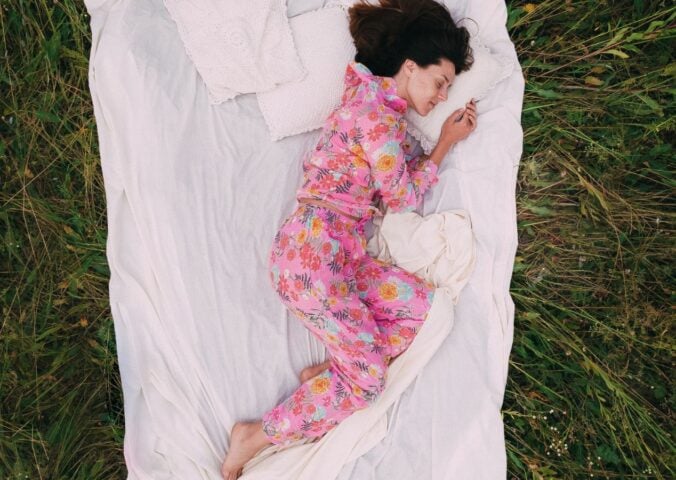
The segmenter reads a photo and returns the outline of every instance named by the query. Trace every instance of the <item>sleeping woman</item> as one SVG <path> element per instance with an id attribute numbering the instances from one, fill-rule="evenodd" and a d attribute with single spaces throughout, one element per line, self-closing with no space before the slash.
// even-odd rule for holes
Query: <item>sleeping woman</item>
<path id="1" fill-rule="evenodd" d="M 361 2 L 349 7 L 349 27 L 358 53 L 346 68 L 341 103 L 327 119 L 315 148 L 303 160 L 303 182 L 296 195 L 298 205 L 277 231 L 269 255 L 269 280 L 283 303 L 328 349 L 328 361 L 301 371 L 299 388 L 255 422 L 237 422 L 232 429 L 230 448 L 221 469 L 224 480 L 238 479 L 244 464 L 269 444 L 287 444 L 304 438 L 319 438 L 357 410 L 368 407 L 384 389 L 389 363 L 409 346 L 428 314 L 436 286 L 399 267 L 373 258 L 366 253 L 365 225 L 383 204 L 391 212 L 407 212 L 419 209 L 425 192 L 438 182 L 437 170 L 452 146 L 475 130 L 478 118 L 473 100 L 447 117 L 436 146 L 428 155 L 413 156 L 406 141 L 405 111 L 409 108 L 424 116 L 445 99 L 457 73 L 470 69 L 473 62 L 468 30 L 455 24 L 447 8 L 433 0 L 381 0 L 379 5 Z"/>

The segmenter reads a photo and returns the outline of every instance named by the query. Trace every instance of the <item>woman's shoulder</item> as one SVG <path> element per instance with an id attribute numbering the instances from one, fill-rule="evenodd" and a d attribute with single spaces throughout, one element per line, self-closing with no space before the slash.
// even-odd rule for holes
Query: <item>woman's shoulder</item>
<path id="1" fill-rule="evenodd" d="M 401 113 L 382 102 L 374 101 L 370 102 L 355 102 L 347 104 L 342 104 L 335 108 L 329 116 L 324 126 L 325 130 L 336 132 L 348 132 L 359 137 L 359 133 L 365 134 L 377 130 L 380 134 L 395 138 L 403 137 L 402 133 L 406 131 L 406 121 Z"/>
<path id="2" fill-rule="evenodd" d="M 355 109 L 354 117 L 356 122 L 361 124 L 380 123 L 393 124 L 403 122 L 405 121 L 402 114 L 398 111 L 392 108 L 386 104 L 381 102 L 367 102 Z"/>

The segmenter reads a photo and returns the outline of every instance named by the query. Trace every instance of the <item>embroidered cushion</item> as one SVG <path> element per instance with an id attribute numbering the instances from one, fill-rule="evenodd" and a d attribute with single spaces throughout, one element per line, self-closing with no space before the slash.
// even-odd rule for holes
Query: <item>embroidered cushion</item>
<path id="1" fill-rule="evenodd" d="M 269 90 L 279 84 L 301 80 L 306 74 L 294 45 L 286 12 L 286 0 L 164 0 L 165 7 L 176 24 L 187 54 L 206 85 L 211 104 L 217 104 L 230 99 L 242 93 L 251 93 Z"/>

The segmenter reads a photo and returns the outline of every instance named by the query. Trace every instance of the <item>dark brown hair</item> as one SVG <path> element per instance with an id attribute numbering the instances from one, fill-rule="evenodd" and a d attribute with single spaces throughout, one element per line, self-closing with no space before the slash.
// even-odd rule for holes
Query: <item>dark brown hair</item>
<path id="1" fill-rule="evenodd" d="M 456 74 L 469 69 L 474 62 L 469 41 L 470 34 L 465 27 L 457 27 L 446 7 L 434 0 L 379 0 L 379 4 L 370 4 L 361 0 L 349 7 L 349 28 L 357 51 L 355 61 L 362 63 L 375 75 L 393 77 L 407 58 L 413 60 L 422 68 L 434 64 L 439 65 L 443 57 L 455 64 Z"/>

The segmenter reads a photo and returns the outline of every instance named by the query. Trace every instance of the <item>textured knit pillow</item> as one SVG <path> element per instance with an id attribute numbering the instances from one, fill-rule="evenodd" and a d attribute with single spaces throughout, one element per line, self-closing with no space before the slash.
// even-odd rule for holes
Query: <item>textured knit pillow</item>
<path id="1" fill-rule="evenodd" d="M 513 60 L 509 56 L 492 53 L 481 41 L 477 35 L 470 35 L 470 45 L 473 51 L 474 63 L 469 70 L 456 75 L 455 81 L 448 91 L 448 96 L 446 101 L 438 103 L 432 111 L 425 116 L 421 116 L 410 107 L 405 115 L 408 124 L 407 129 L 420 143 L 425 153 L 429 154 L 436 145 L 444 122 L 453 111 L 462 107 L 473 98 L 478 101 L 485 97 L 499 82 L 510 76 L 514 68 Z"/>
<path id="2" fill-rule="evenodd" d="M 354 57 L 356 51 L 349 31 L 347 10 L 339 6 L 322 8 L 295 16 L 289 20 L 295 44 L 303 65 L 308 73 L 301 81 L 282 84 L 270 91 L 257 93 L 257 99 L 273 140 L 279 140 L 285 137 L 321 128 L 331 112 L 340 105 L 346 66 Z"/>
<path id="3" fill-rule="evenodd" d="M 286 0 L 164 0 L 164 4 L 177 26 L 186 51 L 207 87 L 210 104 L 216 104 L 228 100 L 242 93 L 251 93 L 269 90 L 282 83 L 301 80 L 306 74 L 294 45 L 286 12 Z"/>

